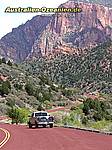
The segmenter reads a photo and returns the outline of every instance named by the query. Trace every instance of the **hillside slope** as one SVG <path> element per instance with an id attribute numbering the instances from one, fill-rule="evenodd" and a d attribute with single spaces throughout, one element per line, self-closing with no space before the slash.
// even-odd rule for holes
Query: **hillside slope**
<path id="1" fill-rule="evenodd" d="M 25 70 L 35 75 L 40 74 L 44 74 L 48 76 L 51 81 L 64 85 L 67 87 L 77 87 L 81 89 L 82 91 L 89 92 L 97 91 L 107 93 L 112 93 L 112 42 L 110 41 L 108 42 L 103 44 L 85 52 L 85 54 L 83 54 L 83 53 L 79 55 L 75 54 L 61 54 L 49 60 L 45 58 L 41 58 L 32 62 L 27 62 L 23 64 Z"/>
<path id="2" fill-rule="evenodd" d="M 80 90 L 74 88 L 68 89 L 70 88 L 65 89 L 57 83 L 58 84 L 54 84 L 54 82 L 50 81 L 46 75 L 39 73 L 33 76 L 29 69 L 29 71 L 25 71 L 25 69 L 23 65 L 22 66 L 16 65 L 18 64 L 0 63 L 0 115 L 6 114 L 8 108 L 15 105 L 18 108 L 27 108 L 32 111 L 36 111 L 38 108 L 42 107 L 45 109 L 49 109 L 55 106 L 64 106 L 68 104 L 68 102 L 71 103 L 77 99 L 79 95 L 80 91 Z M 21 68 L 23 67 L 24 69 Z"/>

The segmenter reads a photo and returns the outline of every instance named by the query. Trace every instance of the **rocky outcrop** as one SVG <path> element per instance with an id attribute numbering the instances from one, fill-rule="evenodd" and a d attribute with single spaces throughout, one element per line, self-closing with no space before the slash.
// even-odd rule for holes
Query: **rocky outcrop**
<path id="1" fill-rule="evenodd" d="M 82 9 L 82 13 L 59 13 L 55 14 L 45 30 L 43 32 L 39 39 L 36 40 L 32 48 L 32 53 L 29 57 L 36 57 L 40 55 L 44 56 L 49 55 L 55 54 L 59 52 L 73 52 L 78 53 L 78 51 L 82 53 L 83 52 L 78 50 L 82 49 L 91 48 L 97 46 L 97 45 L 106 41 L 109 39 L 112 39 L 112 9 L 99 5 L 87 3 L 82 3 L 84 2 L 77 3 L 74 1 L 68 1 L 68 2 L 60 6 L 60 7 L 71 8 L 78 7 Z"/>
<path id="2" fill-rule="evenodd" d="M 32 46 L 34 43 L 37 38 L 38 40 L 39 35 L 43 32 L 45 28 L 48 24 L 51 19 L 51 17 L 49 16 L 37 16 L 35 17 L 29 21 L 28 21 L 24 24 L 21 25 L 17 28 L 12 29 L 12 32 L 9 33 L 3 37 L 0 41 L 0 55 L 6 58 L 9 58 L 17 62 L 21 62 L 21 61 L 25 60 L 25 59 L 31 51 Z"/>

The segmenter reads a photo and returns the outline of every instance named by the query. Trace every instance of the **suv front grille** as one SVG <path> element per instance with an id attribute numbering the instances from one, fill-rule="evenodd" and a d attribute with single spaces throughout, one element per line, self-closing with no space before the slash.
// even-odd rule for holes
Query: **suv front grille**
<path id="1" fill-rule="evenodd" d="M 38 121 L 45 122 L 48 120 L 44 117 L 38 119 L 40 120 Z"/>

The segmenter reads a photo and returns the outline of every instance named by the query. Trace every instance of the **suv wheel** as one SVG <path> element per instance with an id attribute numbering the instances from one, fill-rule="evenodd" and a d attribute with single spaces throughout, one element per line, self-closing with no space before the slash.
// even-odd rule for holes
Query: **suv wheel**
<path id="1" fill-rule="evenodd" d="M 35 121 L 35 128 L 38 128 L 38 125 Z"/>
<path id="2" fill-rule="evenodd" d="M 43 127 L 46 128 L 46 125 L 44 123 Z"/>
<path id="3" fill-rule="evenodd" d="M 53 124 L 50 124 L 50 128 L 53 128 Z"/>
<path id="4" fill-rule="evenodd" d="M 32 128 L 32 125 L 29 121 L 29 128 Z"/>

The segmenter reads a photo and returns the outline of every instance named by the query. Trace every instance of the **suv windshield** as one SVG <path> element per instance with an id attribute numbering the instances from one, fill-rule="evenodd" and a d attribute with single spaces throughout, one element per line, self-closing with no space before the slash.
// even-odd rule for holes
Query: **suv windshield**
<path id="1" fill-rule="evenodd" d="M 39 112 L 41 113 L 35 113 L 35 116 L 47 116 L 47 113 L 43 113 Z"/>

